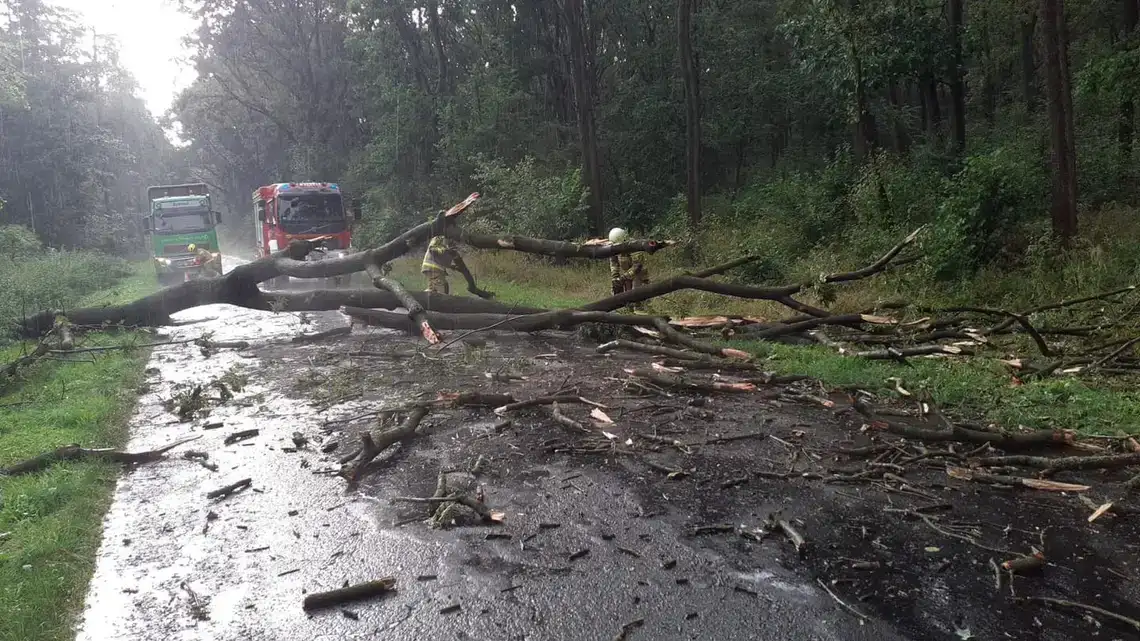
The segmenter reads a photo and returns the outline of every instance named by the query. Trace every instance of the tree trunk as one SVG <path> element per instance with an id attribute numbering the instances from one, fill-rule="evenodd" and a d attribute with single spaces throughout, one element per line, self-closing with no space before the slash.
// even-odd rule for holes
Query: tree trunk
<path id="1" fill-rule="evenodd" d="M 1122 178 L 1128 175 L 1132 159 L 1135 111 L 1134 98 L 1128 86 L 1123 86 L 1125 95 L 1121 101 L 1118 128 L 1118 144 L 1120 152 L 1121 173 Z M 1140 7 L 1137 0 L 1123 0 L 1124 34 L 1123 41 L 1125 47 L 1129 46 L 1132 42 L 1137 25 L 1140 18 Z"/>
<path id="2" fill-rule="evenodd" d="M 694 0 L 677 0 L 677 15 L 679 58 L 684 87 L 686 123 L 686 189 L 688 218 L 690 229 L 694 231 L 699 227 L 702 215 L 700 196 L 700 171 L 701 137 L 699 76 L 692 45 L 692 24 Z"/>
<path id="3" fill-rule="evenodd" d="M 1038 85 L 1035 56 L 1035 33 L 1038 20 L 1037 14 L 1032 12 L 1021 22 L 1021 68 L 1023 91 L 1023 98 L 1026 111 L 1029 115 L 1035 113 L 1038 105 Z"/>
<path id="4" fill-rule="evenodd" d="M 855 148 L 856 156 L 862 161 L 878 146 L 877 125 L 874 117 L 869 107 L 863 75 L 863 69 L 862 60 L 856 48 L 852 44 L 851 51 L 855 69 L 855 103 L 857 118 L 855 125 Z"/>
<path id="5" fill-rule="evenodd" d="M 1067 248 L 1077 231 L 1077 189 L 1071 91 L 1067 57 L 1066 32 L 1063 0 L 1040 0 L 1040 15 L 1044 61 L 1047 108 L 1050 122 L 1051 212 L 1053 231 Z"/>
<path id="6" fill-rule="evenodd" d="M 950 88 L 952 99 L 952 111 L 951 116 L 953 127 L 954 136 L 953 140 L 955 149 L 960 153 L 965 150 L 966 142 L 966 109 L 964 71 L 962 55 L 961 35 L 964 27 L 963 0 L 949 0 L 948 12 L 951 33 L 952 61 Z"/>
<path id="7" fill-rule="evenodd" d="M 892 115 L 893 125 L 893 144 L 895 152 L 901 155 L 905 154 L 909 151 L 910 143 L 910 138 L 905 121 L 902 116 L 903 109 L 904 105 L 899 87 L 897 81 L 893 81 L 889 84 L 888 91 L 888 100 L 894 112 Z"/>
<path id="8" fill-rule="evenodd" d="M 449 63 L 444 44 L 439 4 L 437 0 L 429 0 L 426 9 L 428 22 L 437 56 L 437 86 L 438 94 L 442 96 L 450 95 L 451 89 Z"/>
<path id="9" fill-rule="evenodd" d="M 999 80 L 994 57 L 994 46 L 990 27 L 991 13 L 988 6 L 982 6 L 980 18 L 982 46 L 984 50 L 983 61 L 983 77 L 982 100 L 983 117 L 989 130 L 992 130 L 995 124 L 1000 78 Z"/>
<path id="10" fill-rule="evenodd" d="M 577 110 L 577 116 L 582 158 L 583 173 L 589 188 L 589 202 L 591 231 L 598 236 L 604 235 L 604 227 L 602 177 L 594 111 L 593 50 L 587 48 L 587 32 L 589 27 L 583 6 L 583 0 L 564 0 L 563 8 L 567 25 L 567 36 L 570 52 L 571 73 Z"/>
<path id="11" fill-rule="evenodd" d="M 932 72 L 923 73 L 920 82 L 920 90 L 925 108 L 926 118 L 924 123 L 927 134 L 936 139 L 941 138 L 942 128 L 942 119 L 938 91 L 938 80 Z"/>

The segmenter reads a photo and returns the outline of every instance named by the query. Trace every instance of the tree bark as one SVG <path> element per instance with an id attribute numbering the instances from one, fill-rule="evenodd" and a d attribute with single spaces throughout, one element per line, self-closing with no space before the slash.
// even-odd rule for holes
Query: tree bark
<path id="1" fill-rule="evenodd" d="M 874 116 L 870 111 L 863 74 L 863 63 L 857 48 L 851 43 L 851 53 L 854 61 L 855 71 L 855 105 L 857 113 L 855 143 L 856 156 L 861 160 L 866 158 L 878 146 L 877 127 Z"/>
<path id="2" fill-rule="evenodd" d="M 926 115 L 925 128 L 928 135 L 936 139 L 942 138 L 942 118 L 938 92 L 938 80 L 932 72 L 927 72 L 922 74 L 920 81 L 920 90 Z"/>
<path id="3" fill-rule="evenodd" d="M 1077 189 L 1071 91 L 1067 58 L 1066 31 L 1063 0 L 1040 0 L 1040 16 L 1045 67 L 1047 103 L 1050 125 L 1051 207 L 1052 230 L 1066 248 L 1077 233 Z"/>
<path id="4" fill-rule="evenodd" d="M 909 151 L 911 141 L 907 128 L 906 122 L 902 116 L 904 105 L 897 80 L 889 83 L 888 92 L 888 100 L 894 112 L 892 115 L 893 125 L 893 132 L 892 141 L 894 150 L 897 154 L 904 155 Z"/>
<path id="5" fill-rule="evenodd" d="M 1025 109 L 1028 114 L 1032 114 L 1036 112 L 1038 104 L 1038 85 L 1035 56 L 1035 35 L 1038 19 L 1037 12 L 1030 12 L 1023 20 L 1021 24 L 1021 38 L 1020 49 L 1022 84 L 1022 90 Z"/>
<path id="6" fill-rule="evenodd" d="M 954 134 L 953 140 L 955 149 L 958 153 L 964 152 L 966 144 L 966 110 L 964 68 L 962 57 L 962 48 L 961 37 L 964 26 L 963 0 L 949 0 L 948 13 L 951 33 L 952 61 L 950 88 L 952 99 L 952 111 L 951 116 Z"/>
<path id="7" fill-rule="evenodd" d="M 582 158 L 583 173 L 589 189 L 590 224 L 592 232 L 599 236 L 603 235 L 605 225 L 603 209 L 604 199 L 594 104 L 594 53 L 591 47 L 587 47 L 589 26 L 582 0 L 563 0 L 563 8 L 567 26 L 567 39 L 569 44 L 571 73 L 577 111 L 577 117 Z"/>
<path id="8" fill-rule="evenodd" d="M 699 227 L 702 216 L 700 196 L 700 171 L 701 135 L 699 75 L 692 44 L 692 24 L 694 0 L 677 0 L 677 16 L 679 59 L 684 87 L 686 123 L 686 188 L 688 220 L 690 229 L 695 230 Z"/>
<path id="9" fill-rule="evenodd" d="M 1118 144 L 1120 153 L 1121 171 L 1122 178 L 1128 176 L 1132 159 L 1135 113 L 1134 97 L 1126 85 L 1123 89 L 1126 94 L 1121 101 L 1118 128 Z M 1123 40 L 1125 48 L 1132 43 L 1140 15 L 1140 7 L 1137 0 L 1122 0 L 1123 7 L 1124 29 Z"/>

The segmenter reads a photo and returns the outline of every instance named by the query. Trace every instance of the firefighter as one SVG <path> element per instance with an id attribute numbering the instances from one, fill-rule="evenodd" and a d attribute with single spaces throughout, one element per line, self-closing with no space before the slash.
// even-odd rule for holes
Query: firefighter
<path id="1" fill-rule="evenodd" d="M 478 288 L 473 277 L 459 253 L 450 244 L 443 231 L 445 225 L 444 212 L 440 211 L 433 228 L 433 234 L 425 252 L 421 267 L 421 271 L 427 279 L 429 284 L 427 291 L 436 294 L 449 294 L 449 286 L 447 280 L 447 269 L 453 269 L 459 272 L 467 282 L 469 292 L 482 298 L 489 299 L 494 297 L 493 293 Z"/>
<path id="2" fill-rule="evenodd" d="M 221 277 L 222 271 L 218 254 L 212 253 L 206 247 L 198 248 L 195 243 L 187 246 L 188 251 L 195 254 L 197 263 L 208 275 Z"/>
<path id="3" fill-rule="evenodd" d="M 649 276 L 648 269 L 645 265 L 645 252 L 640 251 L 630 254 L 623 254 L 612 256 L 610 260 L 611 283 L 613 295 L 649 284 Z M 621 244 L 628 240 L 628 232 L 621 228 L 613 228 L 609 234 L 609 241 L 613 244 Z"/>

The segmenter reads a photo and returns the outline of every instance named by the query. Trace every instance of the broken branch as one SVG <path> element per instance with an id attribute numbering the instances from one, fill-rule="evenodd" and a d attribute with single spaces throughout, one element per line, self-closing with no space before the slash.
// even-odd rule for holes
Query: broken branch
<path id="1" fill-rule="evenodd" d="M 153 462 L 163 459 L 166 452 L 186 443 L 196 440 L 201 436 L 195 436 L 179 440 L 154 450 L 135 453 L 122 452 L 111 448 L 99 449 L 86 449 L 76 445 L 65 446 L 0 470 L 0 476 L 14 476 L 38 472 L 46 469 L 56 462 L 95 459 L 131 465 Z"/>
<path id="2" fill-rule="evenodd" d="M 386 577 L 378 580 L 358 584 L 325 592 L 319 592 L 307 595 L 303 601 L 303 610 L 309 610 L 320 609 L 386 594 L 394 590 L 397 580 L 393 577 Z"/>

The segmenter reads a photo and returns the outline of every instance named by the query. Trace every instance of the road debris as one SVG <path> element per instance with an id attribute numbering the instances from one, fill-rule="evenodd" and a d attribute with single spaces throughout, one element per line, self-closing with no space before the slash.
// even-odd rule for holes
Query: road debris
<path id="1" fill-rule="evenodd" d="M 396 582 L 395 577 L 386 577 L 381 579 L 353 585 L 349 585 L 335 590 L 310 594 L 303 599 L 302 608 L 307 611 L 331 607 L 351 602 L 385 595 L 395 590 Z"/>

